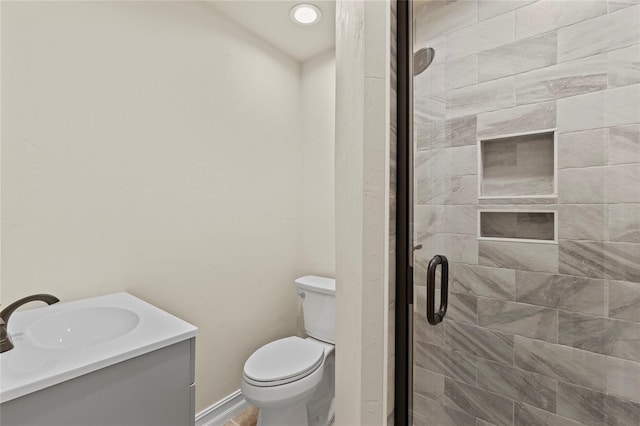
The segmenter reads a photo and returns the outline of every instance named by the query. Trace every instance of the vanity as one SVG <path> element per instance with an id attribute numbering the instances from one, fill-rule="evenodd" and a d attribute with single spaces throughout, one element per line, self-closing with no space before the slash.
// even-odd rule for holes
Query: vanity
<path id="1" fill-rule="evenodd" d="M 48 306 L 14 313 L 7 327 L 15 347 L 0 354 L 0 423 L 4 426 L 159 426 L 193 426 L 195 417 L 195 386 L 194 372 L 196 327 L 127 293 L 120 293 Z"/>

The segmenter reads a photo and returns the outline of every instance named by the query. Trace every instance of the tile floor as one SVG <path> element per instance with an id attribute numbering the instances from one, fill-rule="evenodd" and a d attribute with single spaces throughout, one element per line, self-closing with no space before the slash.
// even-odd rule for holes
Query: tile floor
<path id="1" fill-rule="evenodd" d="M 257 420 L 259 411 L 256 407 L 251 406 L 242 412 L 224 425 L 225 426 L 254 426 L 257 424 Z"/>

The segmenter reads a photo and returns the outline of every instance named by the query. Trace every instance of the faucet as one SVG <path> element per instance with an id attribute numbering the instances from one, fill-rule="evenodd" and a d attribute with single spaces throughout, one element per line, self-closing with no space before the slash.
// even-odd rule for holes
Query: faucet
<path id="1" fill-rule="evenodd" d="M 32 301 L 42 301 L 50 305 L 59 302 L 58 298 L 52 295 L 46 294 L 38 294 L 25 297 L 11 304 L 0 312 L 0 353 L 5 352 L 14 348 L 14 346 L 8 331 L 8 324 L 9 318 L 16 309 L 25 304 Z"/>

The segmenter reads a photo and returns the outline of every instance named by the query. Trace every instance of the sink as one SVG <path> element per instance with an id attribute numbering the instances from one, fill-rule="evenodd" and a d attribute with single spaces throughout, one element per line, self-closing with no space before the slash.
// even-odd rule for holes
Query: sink
<path id="1" fill-rule="evenodd" d="M 117 293 L 86 299 L 56 303 L 48 306 L 16 311 L 12 315 L 8 326 L 15 348 L 0 354 L 0 404 L 4 403 L 29 394 L 172 345 L 195 337 L 198 328 L 128 293 Z"/>
<path id="2" fill-rule="evenodd" d="M 128 333 L 136 327 L 140 320 L 139 316 L 134 312 L 125 308 L 113 307 L 94 307 L 90 308 L 82 308 L 64 311 L 45 316 L 29 325 L 24 331 L 25 340 L 29 341 L 34 346 L 47 349 L 64 349 L 85 347 L 115 339 Z"/>

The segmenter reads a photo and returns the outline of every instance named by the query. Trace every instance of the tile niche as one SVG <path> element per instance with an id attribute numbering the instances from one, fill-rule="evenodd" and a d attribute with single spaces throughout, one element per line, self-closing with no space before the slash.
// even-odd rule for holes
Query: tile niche
<path id="1" fill-rule="evenodd" d="M 557 180 L 556 175 L 557 165 L 556 134 L 553 129 L 541 132 L 498 137 L 490 139 L 483 139 L 478 141 L 479 155 L 479 199 L 528 198 L 555 198 L 557 194 Z"/>
<path id="2" fill-rule="evenodd" d="M 479 239 L 506 240 L 516 240 L 532 242 L 543 242 L 552 243 L 557 242 L 557 216 L 555 211 L 518 211 L 496 210 L 481 210 L 479 213 Z"/>

